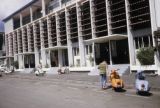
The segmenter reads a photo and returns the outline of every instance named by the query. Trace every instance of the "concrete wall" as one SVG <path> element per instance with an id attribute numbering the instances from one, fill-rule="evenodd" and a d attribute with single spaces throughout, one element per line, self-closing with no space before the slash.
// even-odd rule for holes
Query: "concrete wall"
<path id="1" fill-rule="evenodd" d="M 8 20 L 7 23 L 6 21 L 4 25 L 5 27 L 5 34 L 7 34 L 13 31 L 13 19 Z"/>
<path id="2" fill-rule="evenodd" d="M 155 11 L 156 14 L 157 26 L 160 27 L 160 0 L 155 0 L 155 7 L 156 13 Z"/>

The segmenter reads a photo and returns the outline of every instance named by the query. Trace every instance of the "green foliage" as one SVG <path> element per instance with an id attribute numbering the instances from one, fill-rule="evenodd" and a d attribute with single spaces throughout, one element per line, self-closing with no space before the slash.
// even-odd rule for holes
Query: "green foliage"
<path id="1" fill-rule="evenodd" d="M 137 58 L 141 64 L 142 65 L 150 65 L 154 64 L 154 48 L 150 47 L 143 47 L 145 48 L 141 48 L 137 53 Z"/>

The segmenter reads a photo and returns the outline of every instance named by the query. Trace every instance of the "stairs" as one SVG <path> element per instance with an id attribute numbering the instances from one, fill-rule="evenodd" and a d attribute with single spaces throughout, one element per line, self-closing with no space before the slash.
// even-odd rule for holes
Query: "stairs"
<path id="1" fill-rule="evenodd" d="M 59 67 L 52 67 L 45 73 L 50 74 L 58 74 L 58 71 Z"/>

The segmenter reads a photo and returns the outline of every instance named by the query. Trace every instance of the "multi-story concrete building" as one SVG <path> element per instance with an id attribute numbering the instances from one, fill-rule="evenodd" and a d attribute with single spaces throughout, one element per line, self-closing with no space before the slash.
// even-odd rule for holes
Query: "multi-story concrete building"
<path id="1" fill-rule="evenodd" d="M 155 64 L 148 66 L 140 66 L 140 64 L 136 58 L 136 52 L 139 48 L 144 47 L 155 46 L 155 42 L 154 33 L 160 26 L 160 0 L 34 0 L 23 7 L 8 17 L 4 19 L 5 25 L 5 31 L 6 53 L 8 57 L 13 57 L 15 61 L 18 60 L 20 69 L 32 68 L 38 65 L 41 60 L 44 68 L 50 68 L 53 70 L 49 72 L 51 72 L 58 67 L 69 66 L 71 70 L 76 71 L 86 71 L 91 69 L 97 65 L 104 59 L 108 62 L 109 65 L 117 68 L 126 69 L 130 66 L 130 70 L 136 70 L 141 69 L 154 71 L 160 74 L 160 68 L 159 57 L 157 52 L 155 52 Z"/>
<path id="2" fill-rule="evenodd" d="M 5 40 L 4 42 L 5 38 L 4 27 L 4 25 L 0 20 L 0 65 L 5 63 L 4 62 L 5 58 L 6 59 L 5 55 L 6 57 L 6 54 L 5 51 L 6 53 L 5 48 L 5 44 L 4 46 L 5 42 L 4 44 Z"/>

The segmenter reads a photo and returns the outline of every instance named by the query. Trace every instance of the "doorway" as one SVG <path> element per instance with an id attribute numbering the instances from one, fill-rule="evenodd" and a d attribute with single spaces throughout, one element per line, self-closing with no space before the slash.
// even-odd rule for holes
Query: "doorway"
<path id="1" fill-rule="evenodd" d="M 129 64 L 129 56 L 128 43 L 128 39 L 124 39 L 124 40 L 111 41 L 111 47 L 112 61 L 113 64 Z"/>
<path id="2" fill-rule="evenodd" d="M 105 60 L 109 65 L 110 63 L 110 58 L 109 47 L 109 43 L 107 42 L 105 43 L 99 43 L 95 44 L 95 61 L 97 65 L 102 61 Z"/>
<path id="3" fill-rule="evenodd" d="M 51 63 L 51 67 L 58 67 L 58 51 L 56 50 L 52 51 L 50 51 L 50 55 L 51 61 L 50 59 Z"/>
<path id="4" fill-rule="evenodd" d="M 24 55 L 24 67 L 27 68 L 35 68 L 35 55 L 34 54 L 30 54 L 28 55 Z"/>

